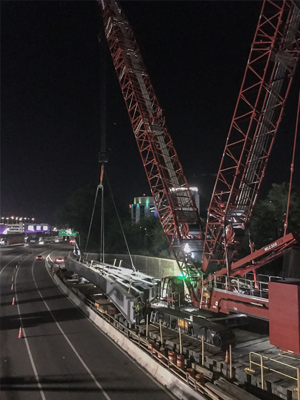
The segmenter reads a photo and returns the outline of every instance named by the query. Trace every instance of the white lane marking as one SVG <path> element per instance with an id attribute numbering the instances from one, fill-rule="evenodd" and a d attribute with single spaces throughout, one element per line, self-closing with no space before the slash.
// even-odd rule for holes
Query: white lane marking
<path id="1" fill-rule="evenodd" d="M 15 257 L 15 258 L 10 261 L 4 266 L 0 272 L 0 274 L 4 271 L 6 267 L 10 265 L 13 261 L 20 257 L 22 254 Z"/>
<path id="2" fill-rule="evenodd" d="M 50 313 L 58 328 L 71 348 L 83 366 L 89 374 L 95 383 L 107 400 L 112 400 L 109 396 L 105 391 L 92 372 L 85 363 L 79 354 L 66 335 L 54 316 L 47 303 L 44 299 L 39 289 L 38 288 L 34 275 L 33 271 L 34 263 L 32 265 L 32 276 L 37 290 L 40 296 L 46 307 Z"/>
<path id="3" fill-rule="evenodd" d="M 66 294 L 61 288 L 61 287 L 57 285 L 54 279 L 46 265 L 45 266 L 46 270 L 48 274 L 62 294 L 68 299 L 71 304 L 75 306 L 82 315 L 102 334 L 129 359 L 132 362 L 159 387 L 174 400 L 178 400 L 178 398 L 157 380 L 143 367 L 139 364 L 138 364 L 134 358 L 130 356 L 127 352 L 122 349 L 119 344 L 114 341 L 91 320 L 87 317 L 84 313 Z M 50 256 L 49 254 L 49 258 L 51 259 Z"/>
<path id="4" fill-rule="evenodd" d="M 42 400 L 46 400 L 46 398 L 42 388 L 35 364 L 33 358 L 28 341 L 26 337 L 25 330 L 23 326 L 23 322 L 22 319 L 19 305 L 18 300 L 16 284 L 18 272 L 19 272 L 19 268 L 18 268 L 16 273 L 15 286 L 15 296 L 17 304 L 17 308 L 19 316 L 21 328 L 22 329 L 27 350 L 31 364 L 37 383 L 41 396 Z"/>
<path id="5" fill-rule="evenodd" d="M 9 266 L 12 262 L 20 257 L 22 257 L 24 254 L 23 253 L 19 255 L 14 258 L 5 265 L 0 272 L 0 275 L 5 269 L 5 268 Z M 20 262 L 20 266 L 23 262 L 23 261 L 30 257 L 30 256 L 35 253 L 31 252 L 33 253 L 30 253 L 26 254 L 24 258 L 21 258 Z"/>

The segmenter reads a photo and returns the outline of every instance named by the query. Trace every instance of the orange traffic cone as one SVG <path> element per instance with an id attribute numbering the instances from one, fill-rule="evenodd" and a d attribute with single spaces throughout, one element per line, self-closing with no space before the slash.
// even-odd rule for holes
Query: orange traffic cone
<path id="1" fill-rule="evenodd" d="M 11 286 L 11 290 L 13 290 L 13 283 Z"/>
<path id="2" fill-rule="evenodd" d="M 18 264 L 16 264 L 16 270 L 18 268 Z"/>
<path id="3" fill-rule="evenodd" d="M 11 281 L 15 280 L 14 279 L 13 275 Z"/>
<path id="4" fill-rule="evenodd" d="M 229 359 L 228 350 L 226 350 L 225 361 L 226 365 L 227 364 L 229 363 Z"/>
<path id="5" fill-rule="evenodd" d="M 13 306 L 15 303 L 15 297 L 13 297 L 12 304 Z"/>
<path id="6" fill-rule="evenodd" d="M 19 331 L 18 338 L 22 338 L 22 328 L 20 327 Z"/>

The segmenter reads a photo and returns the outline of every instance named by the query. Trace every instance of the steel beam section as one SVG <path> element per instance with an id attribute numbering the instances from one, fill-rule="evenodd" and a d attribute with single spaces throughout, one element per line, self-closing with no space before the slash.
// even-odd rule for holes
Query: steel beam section
<path id="1" fill-rule="evenodd" d="M 265 0 L 262 8 L 241 87 L 222 158 L 208 211 L 204 250 L 205 254 L 203 270 L 209 273 L 216 271 L 221 268 L 227 263 L 227 268 L 237 257 L 238 240 L 235 236 L 236 230 L 244 231 L 252 214 L 281 118 L 300 53 L 300 10 L 295 1 L 274 1 Z M 231 251 L 225 249 L 232 245 Z M 225 260 L 227 252 L 228 260 Z"/>
<path id="2" fill-rule="evenodd" d="M 159 281 L 149 276 L 139 272 L 128 269 L 106 264 L 95 262 L 91 263 L 85 262 L 80 262 L 71 257 L 68 257 L 67 262 L 67 269 L 85 278 L 99 288 L 114 304 L 126 319 L 129 323 L 133 323 L 135 319 L 134 312 L 134 307 L 139 296 L 144 300 L 157 296 Z"/>
<path id="3" fill-rule="evenodd" d="M 99 4 L 101 8 L 104 25 L 105 34 L 124 99 L 150 187 L 162 226 L 167 237 L 180 269 L 184 275 L 196 279 L 197 269 L 184 253 L 182 248 L 184 239 L 193 242 L 192 246 L 196 255 L 199 259 L 203 256 L 201 250 L 203 246 L 198 235 L 191 235 L 188 228 L 192 225 L 200 232 L 200 220 L 196 206 L 184 174 L 171 138 L 169 134 L 161 108 L 156 97 L 148 74 L 145 67 L 132 30 L 118 2 L 100 0 Z"/>

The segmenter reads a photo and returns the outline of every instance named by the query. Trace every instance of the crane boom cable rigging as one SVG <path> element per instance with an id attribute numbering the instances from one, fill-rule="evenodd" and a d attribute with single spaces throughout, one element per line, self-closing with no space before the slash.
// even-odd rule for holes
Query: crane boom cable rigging
<path id="1" fill-rule="evenodd" d="M 94 201 L 91 217 L 89 227 L 87 238 L 86 244 L 85 247 L 85 253 L 87 253 L 87 249 L 89 241 L 91 229 L 93 221 L 95 210 L 98 194 L 98 192 L 101 186 L 99 184 L 96 189 L 96 191 Z"/>
<path id="2" fill-rule="evenodd" d="M 136 269 L 134 265 L 132 257 L 128 244 L 126 237 L 121 221 L 117 208 L 112 191 L 108 178 L 107 174 L 106 173 L 106 178 L 109 189 L 116 213 L 120 227 L 124 240 L 127 250 L 130 260 L 133 271 L 136 271 Z"/>
<path id="3" fill-rule="evenodd" d="M 298 103 L 297 112 L 295 130 L 294 139 L 293 150 L 291 166 L 290 171 L 290 175 L 289 190 L 288 194 L 287 205 L 286 218 L 284 224 L 284 235 L 288 234 L 287 233 L 288 225 L 289 212 L 290 200 L 292 185 L 293 176 L 294 168 L 295 155 L 296 151 L 296 146 L 298 130 L 299 123 L 300 107 L 300 90 L 299 88 Z"/>
<path id="4" fill-rule="evenodd" d="M 99 258 L 104 264 L 105 260 L 105 241 L 104 228 L 105 224 L 104 203 L 104 187 L 103 182 L 104 168 L 104 164 L 102 164 L 101 169 L 100 188 L 101 186 L 101 215 L 100 234 L 100 256 Z"/>
<path id="5" fill-rule="evenodd" d="M 100 56 L 101 60 L 100 69 L 100 80 L 101 84 L 100 97 L 100 130 L 101 134 L 100 137 L 101 143 L 99 157 L 99 161 L 101 164 L 100 178 L 100 182 L 97 189 L 97 194 L 99 189 L 101 189 L 101 210 L 100 233 L 100 245 L 99 258 L 100 262 L 105 262 L 105 239 L 104 230 L 105 224 L 104 201 L 104 187 L 103 183 L 105 163 L 109 162 L 108 161 L 106 147 L 106 90 L 106 67 L 107 53 L 104 39 L 102 29 L 98 35 L 98 39 L 100 50 Z"/>

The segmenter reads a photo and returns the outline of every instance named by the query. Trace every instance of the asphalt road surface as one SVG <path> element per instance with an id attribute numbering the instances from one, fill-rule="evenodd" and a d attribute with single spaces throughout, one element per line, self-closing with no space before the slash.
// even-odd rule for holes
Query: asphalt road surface
<path id="1" fill-rule="evenodd" d="M 45 260 L 36 260 L 36 254 L 42 254 L 45 258 L 49 253 L 52 258 L 66 255 L 71 249 L 70 245 L 59 244 L 43 246 L 36 245 L 27 247 L 1 247 L 0 282 L 1 297 L 0 320 L 0 374 L 0 400 L 60 400 L 64 399 L 113 400 L 162 400 L 175 398 L 140 368 L 120 349 L 114 344 L 73 305 L 54 283 L 45 266 Z M 19 328 L 22 327 L 22 338 L 19 338 Z"/>

